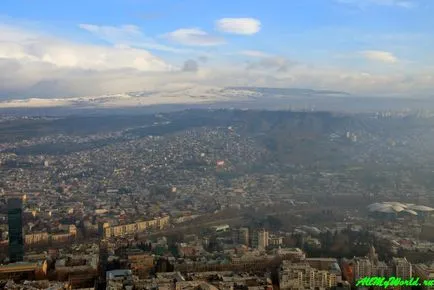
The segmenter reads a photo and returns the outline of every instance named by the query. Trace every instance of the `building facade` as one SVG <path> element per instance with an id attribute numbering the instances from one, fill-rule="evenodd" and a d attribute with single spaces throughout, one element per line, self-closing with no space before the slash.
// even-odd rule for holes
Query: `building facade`
<path id="1" fill-rule="evenodd" d="M 240 227 L 242 228 L 235 229 L 233 232 L 233 241 L 235 244 L 239 244 L 247 246 L 249 246 L 249 228 L 245 227 Z"/>
<path id="2" fill-rule="evenodd" d="M 169 216 L 161 217 L 146 221 L 138 222 L 130 224 L 121 225 L 115 226 L 110 226 L 106 225 L 103 229 L 105 238 L 121 237 L 125 235 L 134 235 L 142 232 L 149 229 L 160 229 L 160 230 L 164 228 L 168 225 L 170 220 Z"/>
<path id="3" fill-rule="evenodd" d="M 412 264 L 409 262 L 408 262 L 406 258 L 393 258 L 393 262 L 392 263 L 394 270 L 394 275 L 403 279 L 408 279 L 412 277 Z"/>
<path id="4" fill-rule="evenodd" d="M 297 263 L 293 263 L 289 261 L 283 261 L 279 275 L 279 281 L 280 289 L 329 289 L 332 287 L 337 285 L 337 278 L 335 274 L 325 270 L 319 270 L 312 267 L 307 262 Z"/>
<path id="5" fill-rule="evenodd" d="M 22 216 L 23 208 L 23 204 L 22 199 L 17 197 L 13 197 L 8 199 L 8 220 L 9 242 L 9 258 L 11 263 L 23 261 L 24 255 L 24 244 L 23 225 Z"/>
<path id="6" fill-rule="evenodd" d="M 262 229 L 254 232 L 252 239 L 252 247 L 260 250 L 264 250 L 268 247 L 269 243 L 269 234 L 267 230 Z"/>
<path id="7" fill-rule="evenodd" d="M 49 239 L 49 234 L 46 232 L 39 232 L 35 233 L 25 234 L 25 244 L 27 245 L 31 245 L 48 243 Z"/>

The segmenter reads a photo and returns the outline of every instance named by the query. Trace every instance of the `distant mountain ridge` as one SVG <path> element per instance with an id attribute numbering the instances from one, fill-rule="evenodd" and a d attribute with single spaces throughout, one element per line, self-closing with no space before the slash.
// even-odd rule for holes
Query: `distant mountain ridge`
<path id="1" fill-rule="evenodd" d="M 300 95 L 344 95 L 349 96 L 350 94 L 346 92 L 341 91 L 323 90 L 306 89 L 296 88 L 280 88 L 258 87 L 228 87 L 227 89 L 239 90 L 250 91 L 266 94 L 287 95 L 297 94 Z"/>
<path id="2" fill-rule="evenodd" d="M 273 97 L 278 98 L 286 97 L 291 98 L 329 96 L 345 96 L 350 94 L 344 92 L 321 90 L 290 88 L 243 87 L 230 87 L 197 86 L 168 91 L 146 91 L 132 92 L 117 94 L 111 94 L 98 96 L 76 97 L 54 98 L 35 98 L 11 100 L 0 102 L 0 108 L 26 108 L 61 107 L 84 108 L 100 108 L 135 107 L 166 104 L 189 104 L 226 102 L 237 101 L 235 102 L 252 101 Z"/>

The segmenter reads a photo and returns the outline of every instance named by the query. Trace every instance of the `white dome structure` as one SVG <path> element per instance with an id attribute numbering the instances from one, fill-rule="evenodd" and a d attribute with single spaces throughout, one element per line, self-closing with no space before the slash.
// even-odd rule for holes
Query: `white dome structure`
<path id="1" fill-rule="evenodd" d="M 369 211 L 373 213 L 394 214 L 403 213 L 407 213 L 414 216 L 419 216 L 417 215 L 422 214 L 434 211 L 434 208 L 422 205 L 409 204 L 397 202 L 383 202 L 381 203 L 373 203 L 367 207 Z"/>
<path id="2" fill-rule="evenodd" d="M 409 205 L 408 204 L 404 204 L 399 202 L 383 202 L 385 203 L 381 203 L 384 204 L 394 206 L 403 207 L 401 208 L 405 208 Z"/>
<path id="3" fill-rule="evenodd" d="M 394 207 L 383 207 L 378 209 L 377 208 L 376 212 L 389 213 L 398 213 L 392 208 Z"/>
<path id="4" fill-rule="evenodd" d="M 430 207 L 422 205 L 412 205 L 408 207 L 408 208 L 412 210 L 417 211 L 427 212 L 434 211 L 434 209 Z"/>
<path id="5" fill-rule="evenodd" d="M 405 208 L 399 205 L 393 205 L 392 208 L 394 211 L 399 212 L 404 211 L 405 209 Z"/>
<path id="6" fill-rule="evenodd" d="M 414 210 L 406 209 L 408 210 L 404 210 L 404 212 L 411 214 L 415 216 L 419 215 L 416 213 L 418 212 L 412 211 Z"/>

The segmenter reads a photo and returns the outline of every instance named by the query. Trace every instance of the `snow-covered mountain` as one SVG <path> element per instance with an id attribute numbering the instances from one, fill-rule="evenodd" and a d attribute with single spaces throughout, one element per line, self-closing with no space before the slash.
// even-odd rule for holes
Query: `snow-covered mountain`
<path id="1" fill-rule="evenodd" d="M 252 88 L 248 87 L 224 88 L 207 86 L 195 86 L 187 88 L 157 91 L 148 91 L 134 92 L 119 94 L 97 96 L 79 97 L 51 98 L 35 98 L 16 100 L 0 101 L 0 108 L 20 108 L 65 107 L 88 108 L 105 108 L 128 107 L 135 107 L 166 104 L 200 104 L 235 101 L 251 101 L 267 97 L 269 98 L 299 97 L 333 95 L 341 95 L 346 93 L 336 92 L 295 89 Z"/>

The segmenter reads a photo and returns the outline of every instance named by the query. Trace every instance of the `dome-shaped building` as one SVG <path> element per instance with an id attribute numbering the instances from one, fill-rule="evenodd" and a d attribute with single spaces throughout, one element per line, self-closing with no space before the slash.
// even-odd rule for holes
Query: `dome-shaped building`
<path id="1" fill-rule="evenodd" d="M 434 211 L 434 208 L 422 205 L 409 204 L 397 202 L 384 202 L 380 203 L 374 203 L 368 206 L 368 209 L 372 216 L 382 218 L 391 219 L 399 217 L 409 216 L 418 217 L 424 217 Z"/>

